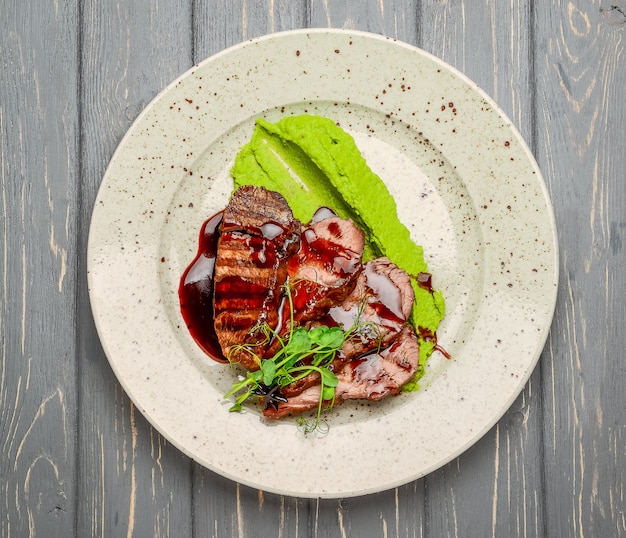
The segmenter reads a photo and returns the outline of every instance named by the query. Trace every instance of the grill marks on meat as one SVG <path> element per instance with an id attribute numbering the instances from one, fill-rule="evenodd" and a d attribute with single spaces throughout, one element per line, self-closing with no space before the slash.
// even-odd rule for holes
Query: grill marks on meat
<path id="1" fill-rule="evenodd" d="M 405 325 L 390 346 L 379 352 L 375 352 L 352 360 L 337 374 L 339 381 L 335 391 L 335 398 L 334 405 L 339 405 L 348 400 L 357 399 L 380 400 L 388 396 L 399 394 L 403 385 L 407 383 L 416 373 L 419 361 L 419 345 L 416 334 L 410 327 Z M 297 395 L 289 398 L 287 402 L 280 402 L 275 409 L 270 407 L 263 412 L 265 416 L 271 418 L 280 418 L 288 414 L 299 413 L 318 408 L 320 396 L 320 385 L 313 385 Z"/>
<path id="2" fill-rule="evenodd" d="M 259 187 L 246 186 L 236 190 L 223 214 L 214 272 L 214 328 L 225 357 L 252 371 L 260 367 L 258 359 L 243 347 L 249 347 L 259 358 L 269 358 L 278 351 L 279 341 L 270 342 L 267 332 L 260 329 L 265 324 L 285 338 L 290 333 L 291 316 L 296 326 L 339 326 L 351 333 L 329 367 L 338 375 L 339 383 L 335 390 L 335 406 L 350 398 L 377 400 L 400 392 L 401 388 L 418 371 L 419 345 L 414 331 L 407 323 L 415 298 L 409 275 L 385 257 L 361 263 L 365 238 L 363 232 L 350 220 L 341 219 L 325 207 L 318 212 L 306 228 L 295 218 L 282 195 Z M 320 393 L 319 374 L 313 373 L 281 390 L 281 396 L 289 399 L 263 411 L 267 417 L 274 418 L 318 407 Z M 291 305 L 286 299 L 283 286 L 289 278 Z"/>
<path id="3" fill-rule="evenodd" d="M 245 186 L 234 193 L 224 213 L 220 229 L 214 277 L 214 321 L 215 331 L 225 356 L 232 362 L 241 364 L 248 369 L 255 370 L 260 367 L 253 355 L 241 348 L 242 343 L 257 346 L 255 353 L 262 356 L 267 336 L 259 327 L 266 322 L 274 330 L 278 324 L 281 298 L 281 288 L 287 279 L 287 261 L 299 248 L 301 224 L 294 217 L 285 199 L 279 194 L 260 187 Z"/>

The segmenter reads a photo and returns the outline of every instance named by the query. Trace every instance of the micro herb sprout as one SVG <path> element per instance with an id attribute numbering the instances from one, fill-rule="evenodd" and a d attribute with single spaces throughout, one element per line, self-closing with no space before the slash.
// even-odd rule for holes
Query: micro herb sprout
<path id="1" fill-rule="evenodd" d="M 260 366 L 257 371 L 247 371 L 244 378 L 233 384 L 231 389 L 224 398 L 235 396 L 234 405 L 230 408 L 231 412 L 243 410 L 243 405 L 251 396 L 262 396 L 266 408 L 271 406 L 278 410 L 278 403 L 288 401 L 280 393 L 280 389 L 316 372 L 320 378 L 320 394 L 316 418 L 310 421 L 302 417 L 297 418 L 298 427 L 306 434 L 317 430 L 325 434 L 326 428 L 322 416 L 322 411 L 332 409 L 335 399 L 335 389 L 338 384 L 338 377 L 329 367 L 346 340 L 356 336 L 366 323 L 359 323 L 361 308 L 353 326 L 347 332 L 341 327 L 318 326 L 313 328 L 295 327 L 293 316 L 293 305 L 290 284 L 286 282 L 285 289 L 290 309 L 290 329 L 287 338 L 282 337 L 267 324 L 260 328 L 268 337 L 266 343 L 273 339 L 279 342 L 280 348 L 273 357 L 266 359 L 257 356 L 254 348 L 260 344 L 252 344 L 237 346 L 237 350 L 244 350 L 252 355 Z"/>
<path id="2" fill-rule="evenodd" d="M 333 405 L 338 378 L 328 367 L 332 362 L 345 339 L 345 334 L 340 327 L 319 326 L 309 330 L 301 327 L 291 329 L 287 341 L 280 339 L 281 346 L 277 353 L 270 359 L 259 359 L 260 369 L 252 372 L 248 371 L 244 379 L 234 384 L 231 390 L 225 396 L 226 398 L 237 394 L 231 411 L 240 411 L 245 401 L 253 395 L 263 396 L 266 405 L 277 408 L 279 401 L 287 401 L 280 394 L 280 389 L 305 377 L 314 372 L 319 373 L 321 389 L 316 425 L 319 424 L 325 401 L 329 403 L 329 409 Z M 278 335 L 274 334 L 275 338 L 279 339 Z M 254 354 L 253 349 L 248 350 Z"/>

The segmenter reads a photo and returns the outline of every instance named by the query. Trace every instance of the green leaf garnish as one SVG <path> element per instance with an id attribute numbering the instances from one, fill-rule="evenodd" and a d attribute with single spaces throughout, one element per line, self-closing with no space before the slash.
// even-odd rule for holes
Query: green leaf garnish
<path id="1" fill-rule="evenodd" d="M 287 339 L 282 339 L 270 326 L 260 327 L 269 337 L 276 338 L 281 347 L 271 359 L 260 359 L 254 352 L 254 345 L 241 346 L 258 360 L 260 368 L 253 372 L 247 371 L 245 378 L 233 384 L 225 399 L 235 395 L 235 402 L 230 411 L 241 411 L 246 400 L 256 394 L 274 394 L 277 390 L 303 378 L 314 372 L 320 375 L 320 397 L 316 419 L 305 427 L 301 416 L 297 423 L 306 434 L 322 428 L 323 423 L 321 416 L 323 411 L 332 409 L 335 396 L 335 388 L 338 384 L 338 378 L 329 368 L 347 338 L 350 338 L 359 327 L 358 322 L 346 332 L 340 327 L 319 326 L 309 329 L 294 326 L 290 282 L 284 284 L 290 310 L 290 330 Z"/>
<path id="2" fill-rule="evenodd" d="M 324 385 L 330 388 L 335 388 L 338 384 L 338 379 L 336 375 L 331 371 L 322 367 L 319 371 L 320 372 L 323 385 Z M 329 398 L 323 398 L 326 399 L 331 399 Z"/>
<path id="3" fill-rule="evenodd" d="M 262 380 L 263 384 L 268 387 L 272 386 L 276 372 L 276 363 L 272 360 L 263 360 L 261 363 Z"/>

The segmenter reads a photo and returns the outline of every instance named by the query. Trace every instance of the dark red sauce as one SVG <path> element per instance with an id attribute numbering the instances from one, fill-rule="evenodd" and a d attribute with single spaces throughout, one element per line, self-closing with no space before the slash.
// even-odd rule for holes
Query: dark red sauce
<path id="1" fill-rule="evenodd" d="M 353 381 L 358 380 L 358 381 L 377 380 L 385 373 L 381 363 L 380 354 L 373 352 L 365 356 L 353 359 L 351 362 L 352 369 L 351 376 Z M 369 397 L 378 392 L 369 392 L 368 395 Z M 373 388 L 377 388 L 375 384 Z"/>
<path id="2" fill-rule="evenodd" d="M 452 357 L 445 349 L 438 344 L 436 344 L 434 348 L 434 350 L 440 352 L 446 359 L 450 360 Z"/>
<path id="3" fill-rule="evenodd" d="M 310 267 L 304 273 L 309 274 L 315 271 L 315 267 L 318 263 L 327 271 L 343 279 L 348 279 L 359 270 L 360 262 L 356 257 L 350 256 L 343 247 L 325 238 L 318 236 L 313 228 L 308 228 L 303 233 L 301 237 L 300 249 L 297 254 L 290 258 L 288 262 L 288 273 L 293 276 L 303 267 Z M 296 279 L 291 290 L 291 295 L 294 312 L 301 312 L 310 304 L 314 304 L 322 288 L 314 279 L 309 280 L 305 279 L 300 280 Z M 314 214 L 314 218 L 319 217 L 328 218 L 335 215 L 325 207 Z M 328 228 L 332 235 L 339 236 L 341 227 L 335 222 L 330 222 Z"/>
<path id="4" fill-rule="evenodd" d="M 434 292 L 432 284 L 432 276 L 430 273 L 420 272 L 417 276 L 417 281 L 420 286 L 427 291 L 432 294 Z"/>
<path id="5" fill-rule="evenodd" d="M 218 227 L 222 219 L 223 212 L 219 212 L 204 223 L 199 234 L 199 246 L 197 255 L 182 275 L 179 286 L 179 297 L 181 312 L 190 333 L 201 349 L 216 361 L 227 362 L 221 350 L 214 328 L 213 319 L 213 302 L 214 292 L 213 279 L 219 234 Z"/>
<path id="6" fill-rule="evenodd" d="M 428 342 L 435 341 L 436 343 L 436 333 L 431 330 L 427 328 L 421 326 L 417 328 L 417 332 L 421 339 Z"/>
<path id="7" fill-rule="evenodd" d="M 372 269 L 370 265 L 365 265 L 365 275 L 367 278 L 367 284 L 373 291 L 380 300 L 372 305 L 381 319 L 381 324 L 384 324 L 384 320 L 388 320 L 393 324 L 403 324 L 405 320 L 402 312 L 401 297 L 400 291 L 386 275 L 379 274 Z"/>
<path id="8" fill-rule="evenodd" d="M 352 328 L 352 327 L 358 318 L 359 314 L 359 305 L 356 304 L 346 311 L 341 305 L 330 308 L 327 314 L 320 319 L 321 324 L 330 328 L 337 327 L 342 327 L 345 332 Z"/>
<path id="9" fill-rule="evenodd" d="M 418 327 L 417 330 L 418 335 L 425 341 L 435 343 L 434 350 L 439 352 L 447 359 L 451 359 L 452 357 L 446 350 L 437 343 L 437 337 L 436 333 L 429 329 L 422 327 Z"/>
<path id="10" fill-rule="evenodd" d="M 339 274 L 342 278 L 354 272 L 354 267 L 342 266 L 341 260 L 346 256 L 345 249 L 341 246 L 318 236 L 312 228 L 307 228 L 302 235 L 301 249 L 298 256 L 293 263 L 300 263 L 300 260 L 317 260 L 329 268 L 329 270 Z M 337 235 L 338 231 L 333 231 L 331 228 L 339 229 L 337 223 L 329 223 L 329 230 L 333 235 Z"/>
<path id="11" fill-rule="evenodd" d="M 433 342 L 435 343 L 434 350 L 439 352 L 447 359 L 452 359 L 451 355 L 442 347 L 437 342 L 437 337 L 436 333 L 423 327 L 418 327 L 417 330 L 418 335 L 425 341 Z M 434 292 L 432 284 L 432 274 L 422 272 L 417 275 L 417 281 L 419 285 L 433 295 Z"/>

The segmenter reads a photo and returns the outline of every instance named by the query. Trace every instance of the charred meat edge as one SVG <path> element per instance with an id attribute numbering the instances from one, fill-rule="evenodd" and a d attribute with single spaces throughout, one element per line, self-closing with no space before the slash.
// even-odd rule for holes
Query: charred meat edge
<path id="1" fill-rule="evenodd" d="M 287 277 L 287 260 L 298 250 L 300 242 L 301 224 L 294 216 L 283 195 L 261 187 L 245 186 L 236 190 L 224 212 L 220 230 L 214 276 L 214 319 L 215 331 L 225 356 L 233 363 L 238 363 L 250 370 L 259 369 L 258 360 L 242 346 L 249 345 L 257 355 L 262 355 L 267 345 L 267 335 L 260 327 L 265 323 L 274 330 L 278 324 L 282 287 Z"/>

